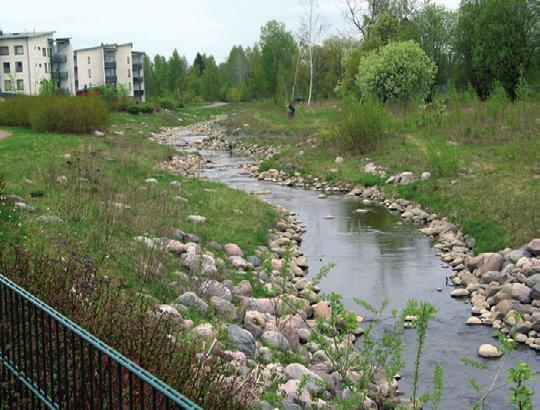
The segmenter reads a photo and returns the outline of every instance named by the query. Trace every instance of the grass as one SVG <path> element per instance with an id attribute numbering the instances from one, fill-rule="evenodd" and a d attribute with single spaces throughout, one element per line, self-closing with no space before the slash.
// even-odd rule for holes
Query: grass
<path id="1" fill-rule="evenodd" d="M 37 133 L 21 128 L 7 128 L 13 135 L 0 141 L 0 169 L 5 178 L 6 193 L 20 195 L 36 212 L 9 208 L 0 219 L 0 240 L 6 245 L 18 244 L 33 252 L 45 252 L 51 256 L 66 257 L 71 253 L 88 256 L 96 266 L 98 273 L 112 278 L 124 287 L 148 293 L 162 302 L 170 302 L 179 295 L 167 285 L 175 279 L 174 272 L 182 269 L 177 258 L 167 255 L 158 258 L 152 251 L 134 241 L 134 236 L 171 237 L 171 229 L 179 229 L 199 236 L 204 244 L 214 240 L 223 243 L 237 243 L 247 255 L 253 254 L 257 246 L 265 244 L 268 231 L 277 221 L 276 211 L 265 203 L 248 194 L 215 183 L 203 182 L 194 178 L 183 178 L 159 171 L 155 165 L 176 153 L 170 148 L 148 141 L 149 133 L 158 131 L 162 126 L 177 125 L 179 115 L 185 117 L 184 123 L 198 121 L 228 108 L 186 108 L 177 113 L 167 112 L 146 115 L 114 114 L 112 127 L 105 137 Z M 55 224 L 39 223 L 35 218 L 41 215 L 53 215 L 63 219 L 62 223 Z M 193 224 L 186 219 L 191 213 L 207 217 L 206 224 Z M 149 279 L 145 273 L 155 265 L 157 272 Z M 169 183 L 174 180 L 181 182 L 181 188 L 172 188 Z M 144 182 L 148 178 L 155 178 L 159 183 L 151 185 Z M 58 176 L 66 176 L 67 184 L 57 183 Z M 174 201 L 177 195 L 187 199 L 186 203 Z M 115 203 L 126 204 L 130 209 L 116 208 Z"/>
<path id="2" fill-rule="evenodd" d="M 336 128 L 331 119 L 336 116 L 337 102 L 323 102 L 310 107 L 298 106 L 296 120 L 289 122 L 285 119 L 285 110 L 267 103 L 240 105 L 227 121 L 230 130 L 240 127 L 247 136 L 241 138 L 244 142 L 282 146 L 282 153 L 262 164 L 262 169 L 277 168 L 325 178 L 329 181 L 341 180 L 355 184 L 369 185 L 380 184 L 390 193 L 419 202 L 429 211 L 438 213 L 459 224 L 464 233 L 476 238 L 476 252 L 496 251 L 504 248 L 521 246 L 537 236 L 540 223 L 537 210 L 540 187 L 540 169 L 537 154 L 540 150 L 540 102 L 537 95 L 520 102 L 512 103 L 498 99 L 482 103 L 469 93 L 452 93 L 438 97 L 432 104 L 412 108 L 404 115 L 402 107 L 387 107 L 392 114 L 388 124 L 388 131 L 375 150 L 369 154 L 369 159 L 387 167 L 390 173 L 410 171 L 420 174 L 426 170 L 434 176 L 430 180 L 397 187 L 384 184 L 381 178 L 363 173 L 363 169 L 368 159 L 339 148 L 327 134 Z M 335 164 L 336 155 L 344 157 L 343 164 Z"/>

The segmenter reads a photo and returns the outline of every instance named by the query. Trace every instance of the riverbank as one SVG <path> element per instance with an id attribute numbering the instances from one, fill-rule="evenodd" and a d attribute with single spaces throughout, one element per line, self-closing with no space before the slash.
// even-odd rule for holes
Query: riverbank
<path id="1" fill-rule="evenodd" d="M 401 110 L 390 115 L 384 136 L 369 158 L 341 149 L 333 139 L 335 135 L 334 125 L 339 122 L 339 102 L 321 102 L 308 107 L 299 104 L 295 121 L 287 121 L 282 108 L 268 103 L 245 104 L 237 107 L 225 123 L 228 133 L 246 144 L 279 147 L 280 154 L 267 159 L 262 166 L 262 170 L 274 168 L 293 176 L 297 173 L 302 177 L 315 176 L 326 182 L 342 181 L 355 185 L 378 185 L 399 197 L 420 203 L 427 212 L 448 216 L 449 221 L 460 226 L 463 232 L 476 239 L 475 252 L 491 252 L 510 247 L 515 249 L 538 235 L 540 221 L 534 206 L 540 196 L 540 170 L 534 154 L 540 149 L 539 131 L 540 102 L 533 97 L 521 104 L 501 103 L 498 107 L 477 102 L 463 94 L 449 97 L 442 109 L 411 110 L 404 116 Z M 383 184 L 389 177 L 405 171 L 412 172 L 415 176 L 409 184 Z M 373 161 L 386 172 L 383 177 L 368 166 Z M 429 172 L 432 177 L 425 179 L 419 178 L 423 172 Z M 338 157 L 343 159 L 336 163 Z"/>

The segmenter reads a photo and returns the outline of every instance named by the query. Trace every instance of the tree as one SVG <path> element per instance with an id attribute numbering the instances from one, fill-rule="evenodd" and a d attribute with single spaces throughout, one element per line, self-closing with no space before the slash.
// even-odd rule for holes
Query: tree
<path id="1" fill-rule="evenodd" d="M 205 68 L 200 78 L 200 96 L 207 101 L 215 101 L 219 99 L 220 86 L 218 69 L 213 56 L 208 57 L 204 56 L 204 64 Z"/>
<path id="2" fill-rule="evenodd" d="M 324 30 L 324 24 L 320 13 L 318 0 L 301 0 L 304 10 L 304 16 L 300 31 L 300 37 L 302 41 L 302 45 L 307 48 L 310 74 L 309 72 L 309 87 L 307 104 L 310 105 L 312 99 L 314 75 L 314 63 L 313 50 L 315 45 L 319 42 Z"/>
<path id="3" fill-rule="evenodd" d="M 262 89 L 265 96 L 277 98 L 278 94 L 285 93 L 284 85 L 289 82 L 293 69 L 293 58 L 297 50 L 297 46 L 291 33 L 285 29 L 285 24 L 272 20 L 261 28 L 260 42 L 261 46 L 260 77 Z"/>
<path id="4" fill-rule="evenodd" d="M 193 66 L 198 68 L 199 69 L 199 73 L 202 74 L 204 72 L 205 68 L 205 62 L 203 56 L 198 52 L 197 51 L 196 57 L 194 61 Z"/>
<path id="5" fill-rule="evenodd" d="M 453 58 L 452 57 L 453 51 L 451 46 L 452 42 L 452 35 L 454 31 L 457 16 L 455 12 L 449 11 L 445 7 L 437 5 L 428 5 L 418 13 L 412 22 L 412 28 L 413 32 L 409 37 L 406 33 L 404 36 L 417 41 L 424 51 L 435 63 L 437 67 L 436 80 L 436 84 L 444 84 L 448 79 Z"/>
<path id="6" fill-rule="evenodd" d="M 153 63 L 149 56 L 145 54 L 143 60 L 143 71 L 145 87 L 145 92 L 147 97 L 157 96 L 158 94 L 157 86 L 155 76 Z"/>
<path id="7" fill-rule="evenodd" d="M 187 67 L 185 67 L 183 59 L 180 56 L 177 50 L 175 49 L 172 54 L 167 63 L 168 65 L 168 75 L 167 88 L 169 92 L 176 96 L 180 95 L 184 85 Z"/>
<path id="8" fill-rule="evenodd" d="M 373 51 L 361 59 L 356 78 L 356 82 L 363 96 L 372 95 L 377 97 L 384 102 L 392 100 L 401 102 L 405 104 L 415 99 L 424 99 L 428 94 L 433 81 L 436 70 L 436 66 L 416 42 L 410 41 L 389 43 L 378 51 Z"/>
<path id="9" fill-rule="evenodd" d="M 515 91 L 522 71 L 527 71 L 532 65 L 535 52 L 535 24 L 537 20 L 533 2 L 526 0 L 462 0 L 459 11 L 459 17 L 455 32 L 456 36 L 455 46 L 459 61 L 462 86 L 469 83 L 473 86 L 479 96 L 483 99 L 488 98 L 495 81 L 499 81 L 511 97 L 515 99 Z"/>

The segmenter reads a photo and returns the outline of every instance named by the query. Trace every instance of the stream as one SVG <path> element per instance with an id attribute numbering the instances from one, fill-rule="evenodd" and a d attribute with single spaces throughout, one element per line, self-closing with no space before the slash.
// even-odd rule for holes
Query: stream
<path id="1" fill-rule="evenodd" d="M 471 314 L 469 301 L 451 299 L 450 294 L 453 287 L 446 285 L 446 278 L 451 272 L 450 268 L 444 268 L 429 238 L 419 232 L 416 226 L 403 223 L 400 217 L 380 206 L 363 204 L 361 199 L 338 195 L 319 200 L 317 191 L 286 187 L 258 180 L 241 174 L 238 167 L 251 159 L 232 156 L 228 153 L 203 151 L 201 155 L 213 161 L 201 170 L 201 176 L 250 193 L 270 192 L 259 197 L 273 204 L 282 206 L 297 214 L 307 229 L 301 247 L 309 261 L 310 276 L 316 274 L 323 265 L 333 262 L 337 265 L 320 284 L 323 293 L 335 292 L 342 295 L 345 305 L 361 314 L 366 314 L 352 299 L 358 297 L 378 307 L 385 299 L 389 302 L 388 309 L 403 309 L 409 299 L 429 302 L 439 308 L 435 318 L 430 322 L 425 350 L 421 361 L 420 395 L 431 388 L 433 369 L 437 362 L 442 365 L 444 372 L 444 393 L 440 409 L 469 409 L 477 396 L 469 384 L 468 377 L 474 377 L 484 387 L 489 386 L 496 369 L 503 359 L 484 361 L 492 367 L 491 371 L 472 369 L 461 363 L 461 357 L 477 358 L 478 347 L 484 343 L 498 344 L 492 336 L 492 329 L 484 326 L 468 326 L 464 323 Z M 404 357 L 407 363 L 401 374 L 399 388 L 409 396 L 412 391 L 412 367 L 417 347 L 415 330 L 407 330 L 404 337 Z M 529 349 L 518 347 L 510 356 L 495 386 L 505 384 L 508 369 L 520 361 L 529 363 L 536 370 L 540 369 L 540 355 Z M 507 386 L 494 391 L 487 402 L 486 409 L 510 409 Z M 531 384 L 535 394 L 533 408 L 540 409 L 540 376 Z M 370 211 L 362 214 L 353 213 L 358 207 Z M 334 219 L 326 219 L 330 214 Z"/>

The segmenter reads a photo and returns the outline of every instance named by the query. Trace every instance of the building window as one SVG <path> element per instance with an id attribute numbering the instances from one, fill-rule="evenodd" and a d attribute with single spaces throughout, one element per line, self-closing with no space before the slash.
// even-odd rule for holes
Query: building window
<path id="1" fill-rule="evenodd" d="M 24 54 L 23 47 L 22 45 L 18 45 L 14 46 L 14 51 L 15 55 L 20 55 Z"/>
<path id="2" fill-rule="evenodd" d="M 91 69 L 88 69 L 88 78 L 92 78 L 91 71 Z"/>
<path id="3" fill-rule="evenodd" d="M 131 69 L 128 69 L 128 78 L 131 78 Z"/>
<path id="4" fill-rule="evenodd" d="M 4 46 L 0 47 L 0 55 L 9 55 L 9 47 L 7 46 Z"/>
<path id="5" fill-rule="evenodd" d="M 89 64 L 91 64 L 91 59 L 89 55 L 87 58 L 88 65 Z"/>
<path id="6" fill-rule="evenodd" d="M 47 48 L 47 56 L 50 57 L 51 55 L 51 48 Z"/>
<path id="7" fill-rule="evenodd" d="M 46 51 L 47 51 L 44 47 L 42 50 L 43 57 L 46 57 Z"/>
<path id="8" fill-rule="evenodd" d="M 17 62 L 15 63 L 16 65 L 16 72 L 18 73 L 22 73 L 23 71 L 23 63 L 21 62 Z"/>
<path id="9" fill-rule="evenodd" d="M 8 62 L 4 62 L 3 65 L 3 72 L 6 73 L 6 74 L 11 72 L 10 69 L 10 63 Z"/>
<path id="10" fill-rule="evenodd" d="M 4 87 L 5 91 L 13 91 L 12 86 L 12 81 L 10 80 L 4 80 Z"/>
<path id="11" fill-rule="evenodd" d="M 127 60 L 127 64 L 130 64 L 130 58 L 128 55 Z"/>
<path id="12" fill-rule="evenodd" d="M 128 91 L 131 92 L 132 88 L 131 83 L 130 81 L 128 84 Z"/>
<path id="13" fill-rule="evenodd" d="M 48 68 L 47 63 L 44 64 L 45 72 L 46 73 L 48 73 Z"/>
<path id="14" fill-rule="evenodd" d="M 24 80 L 20 79 L 19 78 L 16 82 L 17 90 L 19 91 L 23 91 L 24 89 Z"/>

